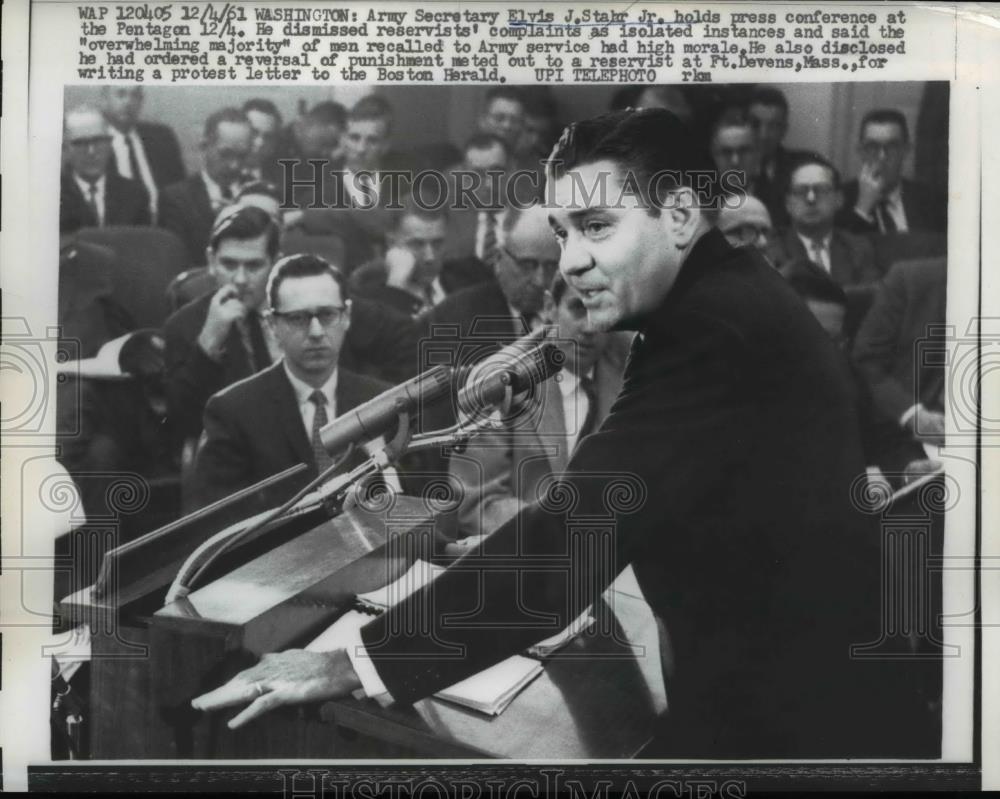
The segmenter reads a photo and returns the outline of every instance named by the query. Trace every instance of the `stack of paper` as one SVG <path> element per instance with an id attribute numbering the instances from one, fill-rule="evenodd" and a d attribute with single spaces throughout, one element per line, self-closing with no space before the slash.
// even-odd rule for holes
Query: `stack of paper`
<path id="1" fill-rule="evenodd" d="M 452 702 L 489 715 L 499 715 L 522 690 L 544 670 L 540 661 L 519 655 L 515 655 L 491 667 L 445 689 L 435 694 L 436 698 Z"/>
<path id="2" fill-rule="evenodd" d="M 547 657 L 563 647 L 571 640 L 579 635 L 594 623 L 594 618 L 586 611 L 564 630 L 528 648 L 527 654 L 534 657 L 541 658 Z"/>
<path id="3" fill-rule="evenodd" d="M 446 568 L 418 558 L 406 573 L 388 585 L 372 591 L 357 595 L 356 602 L 357 609 L 370 614 L 376 615 L 397 604 L 438 577 Z"/>

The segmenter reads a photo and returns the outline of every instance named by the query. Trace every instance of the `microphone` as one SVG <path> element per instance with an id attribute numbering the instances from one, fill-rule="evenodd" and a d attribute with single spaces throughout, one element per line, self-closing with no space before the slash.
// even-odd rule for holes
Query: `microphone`
<path id="1" fill-rule="evenodd" d="M 554 343 L 547 341 L 551 328 L 543 327 L 515 341 L 471 368 L 463 388 L 458 394 L 457 405 L 461 414 L 471 418 L 490 413 L 504 402 L 510 388 L 510 395 L 515 396 L 526 392 L 559 372 L 564 360 L 564 354 Z"/>
<path id="2" fill-rule="evenodd" d="M 403 383 L 388 390 L 346 413 L 337 417 L 320 430 L 320 438 L 323 446 L 331 456 L 336 456 L 351 444 L 357 444 L 373 440 L 390 431 L 398 421 L 401 412 L 412 416 L 424 405 L 448 392 L 452 384 L 453 368 L 443 365 L 438 365 Z"/>

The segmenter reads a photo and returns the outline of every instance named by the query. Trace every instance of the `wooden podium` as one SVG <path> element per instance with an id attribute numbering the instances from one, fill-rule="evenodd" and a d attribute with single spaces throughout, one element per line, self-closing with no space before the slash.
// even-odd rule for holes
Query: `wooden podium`
<path id="1" fill-rule="evenodd" d="M 350 700 L 279 710 L 240 730 L 231 732 L 224 724 L 238 709 L 206 715 L 190 708 L 191 698 L 216 687 L 264 653 L 307 644 L 352 604 L 356 594 L 382 586 L 399 577 L 417 558 L 434 559 L 436 530 L 441 523 L 421 500 L 402 496 L 386 498 L 380 507 L 356 507 L 331 519 L 319 508 L 271 525 L 214 564 L 206 582 L 182 600 L 163 606 L 165 593 L 184 559 L 233 507 L 230 502 L 186 524 L 171 525 L 108 554 L 98 584 L 67 597 L 60 606 L 75 624 L 88 624 L 93 632 L 88 727 L 92 759 L 465 757 L 619 758 L 634 756 L 652 735 L 657 716 L 665 710 L 656 621 L 636 591 L 610 588 L 594 607 L 595 628 L 549 660 L 544 671 L 500 716 L 488 717 L 431 697 L 412 706 L 381 707 L 373 700 Z"/>

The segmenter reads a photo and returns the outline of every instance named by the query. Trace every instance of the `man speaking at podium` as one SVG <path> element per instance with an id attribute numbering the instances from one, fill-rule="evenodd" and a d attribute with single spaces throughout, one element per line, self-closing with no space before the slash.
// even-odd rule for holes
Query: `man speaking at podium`
<path id="1" fill-rule="evenodd" d="M 552 613 L 565 626 L 630 562 L 647 601 L 670 637 L 660 642 L 669 709 L 645 757 L 710 758 L 823 758 L 908 756 L 906 731 L 923 722 L 905 690 L 907 663 L 854 658 L 850 649 L 879 639 L 879 530 L 852 506 L 850 488 L 865 471 L 849 380 L 822 329 L 777 272 L 753 250 L 732 248 L 712 225 L 711 200 L 702 193 L 705 161 L 695 138 L 669 111 L 616 111 L 569 126 L 553 151 L 546 178 L 550 225 L 561 246 L 560 271 L 581 297 L 597 329 L 637 331 L 618 400 L 599 429 L 579 444 L 562 479 L 541 502 L 528 506 L 434 582 L 362 628 L 360 645 L 330 653 L 290 651 L 272 655 L 192 703 L 201 710 L 248 704 L 229 724 L 237 727 L 280 705 L 345 696 L 358 689 L 405 704 L 421 699 L 537 642 L 539 616 Z M 618 473 L 638 482 L 637 499 L 626 507 L 594 487 L 595 476 Z M 572 520 L 613 516 L 613 540 L 593 542 L 594 526 Z M 562 567 L 537 568 L 541 559 Z"/>

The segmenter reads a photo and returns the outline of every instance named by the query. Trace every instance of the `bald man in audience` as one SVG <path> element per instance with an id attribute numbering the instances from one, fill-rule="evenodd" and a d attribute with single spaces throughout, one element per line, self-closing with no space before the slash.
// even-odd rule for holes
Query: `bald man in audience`
<path id="1" fill-rule="evenodd" d="M 225 207 L 232 204 L 242 184 L 249 177 L 246 172 L 252 152 L 253 131 L 244 113 L 237 108 L 226 108 L 212 114 L 206 121 L 201 142 L 202 169 L 185 180 L 167 187 L 161 195 L 159 224 L 177 235 L 185 245 L 192 265 L 205 265 L 209 238 L 216 215 Z"/>
<path id="2" fill-rule="evenodd" d="M 123 225 L 149 225 L 151 220 L 148 194 L 140 182 L 122 177 L 112 165 L 112 137 L 108 123 L 98 108 L 81 106 L 66 112 L 63 135 L 64 167 L 61 178 L 60 209 L 60 233 L 71 233 L 81 228 Z"/>
<path id="3" fill-rule="evenodd" d="M 732 246 L 753 246 L 762 251 L 766 250 L 773 234 L 773 226 L 769 211 L 759 199 L 750 195 L 740 198 L 739 204 L 734 207 L 723 205 L 719 212 L 717 226 Z"/>

